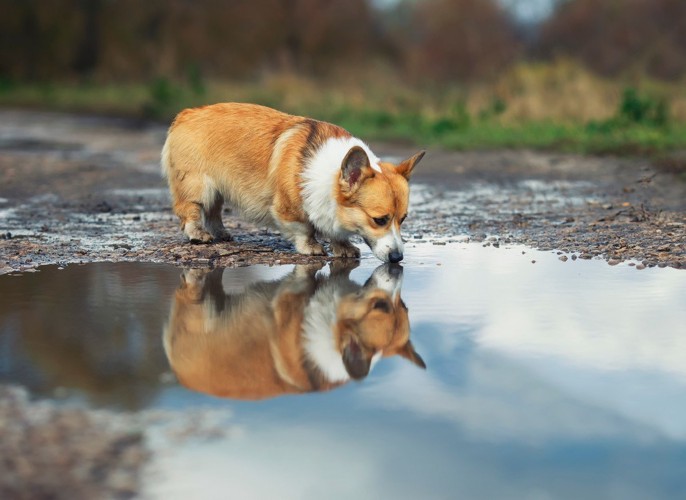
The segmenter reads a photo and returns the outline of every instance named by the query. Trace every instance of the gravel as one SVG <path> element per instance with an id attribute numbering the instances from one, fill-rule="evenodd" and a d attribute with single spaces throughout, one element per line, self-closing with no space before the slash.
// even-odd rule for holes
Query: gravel
<path id="1" fill-rule="evenodd" d="M 247 224 L 231 212 L 223 215 L 235 241 L 206 245 L 189 245 L 183 238 L 171 210 L 167 191 L 159 172 L 158 159 L 166 128 L 155 124 L 132 123 L 118 119 L 83 117 L 66 114 L 0 110 L 0 274 L 28 270 L 41 265 L 113 261 L 165 262 L 183 266 L 245 266 L 257 263 L 276 264 L 301 263 L 323 258 L 299 256 L 281 235 Z M 405 237 L 419 244 L 444 244 L 457 236 L 462 241 L 480 241 L 496 248 L 510 244 L 522 244 L 543 250 L 556 250 L 572 259 L 603 258 L 612 264 L 630 259 L 647 267 L 664 266 L 686 269 L 686 183 L 643 158 L 588 157 L 526 151 L 466 152 L 429 151 L 412 182 L 411 214 L 404 226 Z M 373 147 L 381 157 L 408 157 L 414 150 L 395 145 L 378 144 Z"/>

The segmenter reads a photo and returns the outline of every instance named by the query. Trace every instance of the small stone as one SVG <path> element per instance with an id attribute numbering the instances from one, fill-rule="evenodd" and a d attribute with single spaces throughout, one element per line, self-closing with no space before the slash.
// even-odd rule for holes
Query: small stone
<path id="1" fill-rule="evenodd" d="M 620 263 L 621 261 L 617 259 L 611 259 L 607 261 L 610 266 L 614 266 Z"/>
<path id="2" fill-rule="evenodd" d="M 536 263 L 536 260 L 532 260 L 531 263 L 534 264 Z"/>
<path id="3" fill-rule="evenodd" d="M 559 258 L 560 261 L 565 262 L 569 259 L 568 258 L 566 255 L 561 255 Z"/>
<path id="4" fill-rule="evenodd" d="M 636 265 L 636 269 L 641 270 L 645 269 L 646 267 L 643 263 L 639 263 L 641 264 Z"/>

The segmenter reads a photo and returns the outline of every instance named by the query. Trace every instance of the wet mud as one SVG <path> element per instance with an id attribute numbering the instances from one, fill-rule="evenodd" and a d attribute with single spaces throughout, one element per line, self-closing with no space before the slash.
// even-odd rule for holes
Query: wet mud
<path id="1" fill-rule="evenodd" d="M 166 132 L 162 125 L 108 118 L 0 109 L 0 273 L 30 269 L 40 265 L 108 261 L 164 262 L 187 266 L 242 266 L 257 263 L 306 263 L 317 259 L 296 255 L 291 244 L 277 234 L 246 223 L 228 211 L 224 214 L 225 224 L 234 238 L 233 242 L 191 246 L 185 240 L 171 211 L 167 190 L 159 169 L 159 152 Z M 452 240 L 482 241 L 486 245 L 521 243 L 538 249 L 559 251 L 562 259 L 605 258 L 611 265 L 631 258 L 639 268 L 650 266 L 686 267 L 686 184 L 672 174 L 660 171 L 647 159 L 591 157 L 522 151 L 460 153 L 430 150 L 414 176 L 410 215 L 404 225 L 404 237 L 417 243 L 440 244 Z M 415 150 L 401 146 L 378 144 L 373 147 L 381 157 L 404 157 Z"/>

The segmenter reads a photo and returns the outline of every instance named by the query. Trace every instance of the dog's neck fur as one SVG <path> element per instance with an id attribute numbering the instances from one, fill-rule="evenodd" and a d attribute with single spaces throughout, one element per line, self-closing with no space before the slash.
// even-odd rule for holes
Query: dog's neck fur
<path id="1" fill-rule="evenodd" d="M 350 377 L 343 363 L 340 351 L 336 348 L 336 342 L 333 331 L 337 320 L 337 308 L 342 294 L 333 283 L 327 282 L 318 288 L 304 310 L 303 339 L 303 347 L 307 357 L 322 374 L 329 383 L 340 383 L 348 381 Z"/>
<path id="2" fill-rule="evenodd" d="M 372 169 L 382 172 L 378 164 L 379 160 L 364 142 L 354 137 L 347 137 L 343 138 L 330 138 L 319 148 L 305 165 L 302 175 L 303 201 L 304 209 L 309 219 L 320 233 L 325 236 L 336 239 L 345 239 L 351 235 L 341 227 L 337 215 L 338 205 L 335 194 L 335 187 L 339 180 L 342 162 L 352 147 L 359 146 L 367 153 Z"/>
<path id="3" fill-rule="evenodd" d="M 350 376 L 343 363 L 341 351 L 337 348 L 334 330 L 336 326 L 338 307 L 342 297 L 360 288 L 347 278 L 343 280 L 332 277 L 327 281 L 319 286 L 305 308 L 303 324 L 303 346 L 306 357 L 324 378 L 326 382 L 333 384 L 341 384 L 350 380 Z M 370 371 L 382 356 L 382 350 L 374 354 L 371 361 Z"/>

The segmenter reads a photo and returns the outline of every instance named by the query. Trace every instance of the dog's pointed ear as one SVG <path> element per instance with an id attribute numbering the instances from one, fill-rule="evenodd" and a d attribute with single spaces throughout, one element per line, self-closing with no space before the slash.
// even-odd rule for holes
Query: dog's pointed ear
<path id="1" fill-rule="evenodd" d="M 425 155 L 426 151 L 420 151 L 420 152 L 402 162 L 397 166 L 396 171 L 407 179 L 409 179 L 414 168 L 420 161 Z"/>
<path id="2" fill-rule="evenodd" d="M 421 357 L 414 349 L 413 344 L 409 341 L 399 350 L 398 354 L 404 358 L 407 359 L 417 366 L 423 369 L 426 369 L 426 365 Z"/>
<path id="3" fill-rule="evenodd" d="M 353 336 L 344 348 L 342 354 L 342 360 L 348 374 L 355 380 L 360 380 L 365 378 L 369 373 L 371 366 L 371 360 L 367 358 L 357 342 Z"/>
<path id="4" fill-rule="evenodd" d="M 371 167 L 369 158 L 365 151 L 360 146 L 354 146 L 348 152 L 342 162 L 341 167 L 341 182 L 345 190 L 349 192 L 353 192 L 367 179 L 374 176 L 374 172 Z"/>

